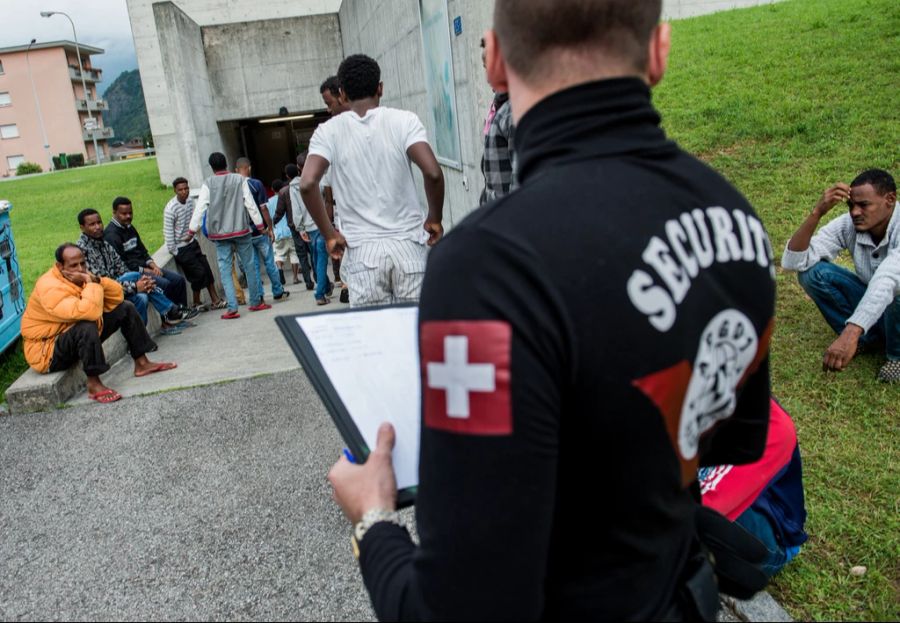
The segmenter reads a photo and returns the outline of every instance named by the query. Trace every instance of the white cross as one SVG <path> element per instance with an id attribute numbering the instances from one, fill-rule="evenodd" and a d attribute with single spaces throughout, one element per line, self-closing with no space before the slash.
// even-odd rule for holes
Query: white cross
<path id="1" fill-rule="evenodd" d="M 473 392 L 494 392 L 496 388 L 496 367 L 491 364 L 470 364 L 468 359 L 469 339 L 465 336 L 447 336 L 444 341 L 445 363 L 431 363 L 427 364 L 428 386 L 433 389 L 445 390 L 447 394 L 447 417 L 458 419 L 468 419 L 470 415 L 470 407 L 469 394 Z"/>

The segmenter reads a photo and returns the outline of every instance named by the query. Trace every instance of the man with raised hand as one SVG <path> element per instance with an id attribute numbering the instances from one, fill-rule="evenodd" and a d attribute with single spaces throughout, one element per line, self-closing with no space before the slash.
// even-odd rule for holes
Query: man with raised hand
<path id="1" fill-rule="evenodd" d="M 900 383 L 900 220 L 895 180 L 887 171 L 872 169 L 861 174 L 850 185 L 838 183 L 827 190 L 804 223 L 788 243 L 782 262 L 783 269 L 798 272 L 800 284 L 816 304 L 827 322 L 839 336 L 826 351 L 823 366 L 826 371 L 841 372 L 849 366 L 860 348 L 885 343 L 887 361 L 880 370 L 879 380 L 886 383 Z M 843 201 L 848 205 L 848 212 L 833 220 L 816 234 L 821 219 Z M 842 251 L 850 251 L 856 269 L 852 272 L 832 263 Z"/>

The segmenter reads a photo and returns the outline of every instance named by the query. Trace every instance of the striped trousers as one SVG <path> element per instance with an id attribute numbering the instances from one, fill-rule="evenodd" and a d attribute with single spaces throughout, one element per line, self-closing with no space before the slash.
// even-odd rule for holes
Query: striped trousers
<path id="1" fill-rule="evenodd" d="M 357 246 L 348 248 L 343 260 L 341 272 L 348 287 L 352 307 L 363 307 L 418 302 L 423 283 L 428 254 L 428 246 L 410 240 L 379 239 L 362 242 Z"/>

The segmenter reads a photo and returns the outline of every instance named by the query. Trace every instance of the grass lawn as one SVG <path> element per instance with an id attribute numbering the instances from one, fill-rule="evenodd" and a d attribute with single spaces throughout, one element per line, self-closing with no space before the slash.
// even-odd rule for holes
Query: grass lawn
<path id="1" fill-rule="evenodd" d="M 162 210 L 174 193 L 159 183 L 156 159 L 146 159 L 102 166 L 75 169 L 47 175 L 0 183 L 0 199 L 6 199 L 12 202 L 11 222 L 27 298 L 31 293 L 34 283 L 53 264 L 53 252 L 58 245 L 67 241 L 75 242 L 81 234 L 76 219 L 78 212 L 85 208 L 93 208 L 100 212 L 105 224 L 109 222 L 113 199 L 121 194 L 133 200 L 135 213 L 134 222 L 151 254 L 162 245 Z M 4 391 L 27 368 L 19 345 L 0 358 L 0 391 Z"/>
<path id="2" fill-rule="evenodd" d="M 668 132 L 690 151 L 697 153 L 732 180 L 754 203 L 768 229 L 778 255 L 826 187 L 837 181 L 850 182 L 862 169 L 880 167 L 900 178 L 900 6 L 896 0 L 789 0 L 784 3 L 676 22 L 670 74 L 655 96 Z M 797 560 L 774 582 L 772 592 L 796 618 L 824 620 L 900 620 L 900 388 L 880 385 L 874 380 L 883 358 L 871 354 L 858 359 L 847 373 L 837 376 L 821 373 L 822 354 L 833 339 L 820 315 L 789 273 L 778 276 L 779 297 L 773 359 L 773 388 L 796 421 L 804 459 L 811 540 Z M 851 566 L 868 566 L 865 577 L 850 577 Z"/>
<path id="3" fill-rule="evenodd" d="M 859 171 L 876 165 L 900 177 L 900 4 L 895 0 L 789 0 L 785 3 L 676 22 L 670 74 L 655 96 L 667 129 L 683 146 L 712 163 L 750 197 L 768 227 L 778 254 L 825 188 L 836 181 L 850 181 Z M 778 329 L 774 344 L 773 384 L 775 392 L 795 418 L 804 455 L 811 540 L 795 563 L 773 583 L 772 592 L 796 618 L 823 620 L 900 620 L 900 388 L 879 385 L 874 378 L 882 361 L 878 355 L 861 356 L 848 372 L 836 377 L 821 373 L 821 356 L 832 339 L 824 322 L 791 275 L 779 274 Z M 78 237 L 75 213 L 86 206 L 95 207 L 108 219 L 112 198 L 121 193 L 135 200 L 136 222 L 149 249 L 161 244 L 161 210 L 171 193 L 159 184 L 155 161 L 150 160 L 0 184 L 0 197 L 14 201 L 13 225 L 27 290 L 49 265 L 52 249 L 60 242 Z M 0 389 L 4 389 L 25 365 L 15 353 L 0 364 Z M 850 577 L 851 566 L 869 567 L 864 577 Z"/>

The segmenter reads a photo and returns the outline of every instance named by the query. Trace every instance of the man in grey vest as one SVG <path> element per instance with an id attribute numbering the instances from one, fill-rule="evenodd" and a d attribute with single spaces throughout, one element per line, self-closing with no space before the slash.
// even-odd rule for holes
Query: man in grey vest
<path id="1" fill-rule="evenodd" d="M 223 154 L 216 152 L 209 157 L 209 164 L 215 174 L 204 182 L 199 195 L 189 229 L 188 239 L 192 239 L 202 226 L 208 239 L 215 243 L 219 268 L 221 275 L 230 274 L 234 256 L 237 256 L 246 274 L 253 274 L 254 266 L 251 230 L 247 220 L 248 213 L 253 226 L 260 230 L 264 229 L 264 222 L 247 182 L 242 176 L 228 172 L 227 161 Z M 232 280 L 223 277 L 222 281 L 229 309 L 221 318 L 228 320 L 239 318 L 236 290 Z M 262 311 L 272 308 L 263 301 L 263 295 L 256 280 L 249 279 L 250 301 L 256 304 L 248 309 L 252 312 Z"/>

